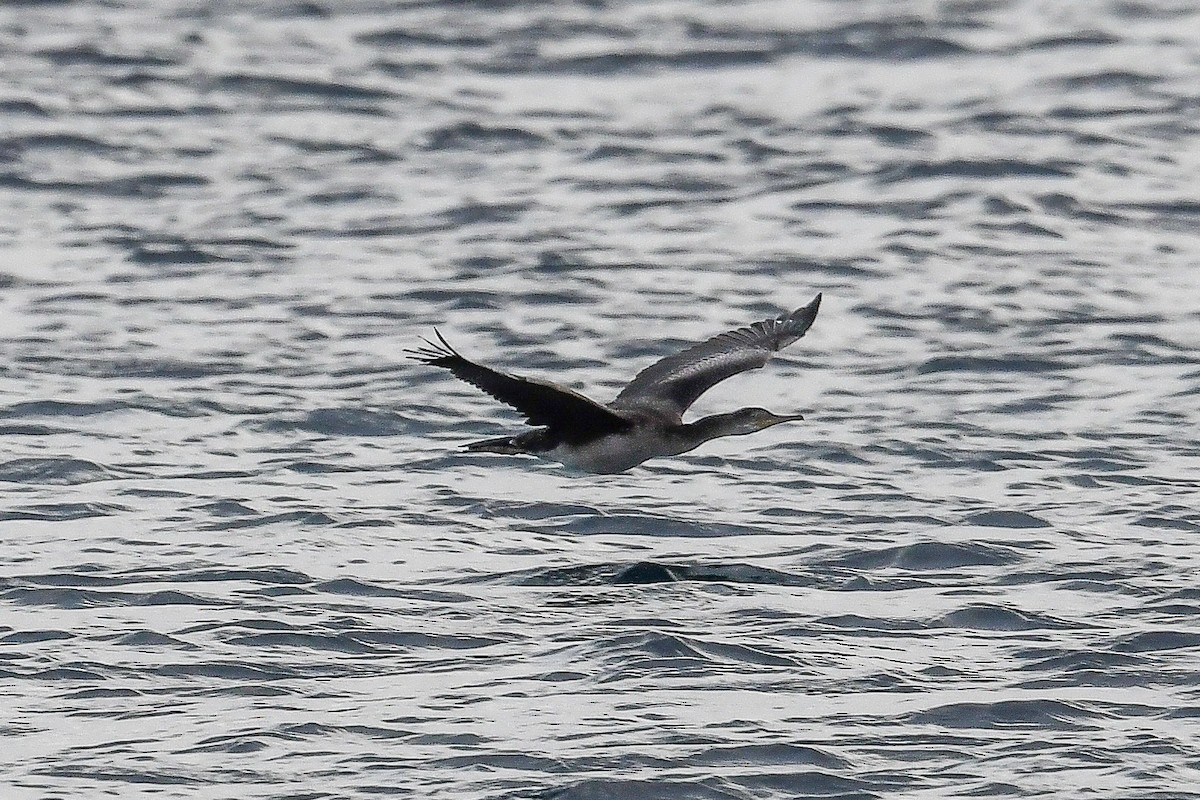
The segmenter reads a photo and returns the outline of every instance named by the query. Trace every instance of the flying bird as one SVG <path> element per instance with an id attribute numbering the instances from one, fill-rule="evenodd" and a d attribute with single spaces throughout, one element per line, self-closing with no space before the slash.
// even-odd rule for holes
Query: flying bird
<path id="1" fill-rule="evenodd" d="M 424 346 L 404 351 L 413 360 L 444 369 L 518 411 L 535 430 L 468 443 L 466 451 L 530 455 L 552 460 L 582 471 L 601 474 L 623 472 L 652 458 L 682 454 L 718 437 L 749 434 L 780 423 L 804 419 L 800 414 L 778 415 L 754 406 L 685 423 L 681 417 L 700 395 L 718 383 L 742 372 L 763 367 L 775 353 L 803 337 L 815 320 L 821 300 L 820 293 L 809 304 L 794 311 L 721 334 L 665 358 L 644 369 L 606 406 L 554 383 L 504 373 L 473 362 L 456 351 L 435 328 L 436 342 L 424 338 Z"/>

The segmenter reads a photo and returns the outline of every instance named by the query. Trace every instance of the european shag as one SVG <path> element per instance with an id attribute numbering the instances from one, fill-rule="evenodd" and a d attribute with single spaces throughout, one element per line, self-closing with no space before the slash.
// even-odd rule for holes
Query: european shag
<path id="1" fill-rule="evenodd" d="M 476 363 L 460 355 L 435 328 L 436 343 L 424 338 L 425 346 L 405 351 L 412 359 L 444 369 L 518 411 L 535 430 L 466 444 L 467 451 L 536 456 L 554 460 L 579 470 L 595 473 L 623 472 L 651 458 L 685 453 L 710 440 L 721 436 L 749 434 L 783 422 L 804 419 L 800 414 L 777 415 L 761 408 L 745 408 L 684 423 L 681 415 L 709 388 L 734 375 L 764 366 L 775 353 L 804 336 L 816 317 L 821 299 L 820 293 L 809 304 L 790 313 L 721 334 L 665 358 L 641 371 L 610 404 L 602 405 L 566 387 L 544 381 L 507 374 Z"/>

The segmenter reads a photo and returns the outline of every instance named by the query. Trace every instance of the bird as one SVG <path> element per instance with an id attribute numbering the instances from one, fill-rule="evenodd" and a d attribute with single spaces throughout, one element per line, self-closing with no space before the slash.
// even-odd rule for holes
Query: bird
<path id="1" fill-rule="evenodd" d="M 434 328 L 435 341 L 422 337 L 424 345 L 403 351 L 409 358 L 429 366 L 441 368 L 519 412 L 535 430 L 467 443 L 464 449 L 471 452 L 537 456 L 585 473 L 608 474 L 624 472 L 652 458 L 686 453 L 713 439 L 726 436 L 750 434 L 781 423 L 803 420 L 801 413 L 777 415 L 763 408 L 751 407 L 705 417 L 686 424 L 682 416 L 701 394 L 729 377 L 765 366 L 774 354 L 803 337 L 816 318 L 822 297 L 819 293 L 809 304 L 788 313 L 720 334 L 660 360 L 639 372 L 609 404 L 602 404 L 559 384 L 502 372 L 466 359 Z"/>

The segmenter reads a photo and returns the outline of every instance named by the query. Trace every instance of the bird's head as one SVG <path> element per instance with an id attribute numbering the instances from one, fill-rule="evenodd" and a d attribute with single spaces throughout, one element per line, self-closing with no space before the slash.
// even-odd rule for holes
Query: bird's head
<path id="1" fill-rule="evenodd" d="M 730 414 L 728 422 L 728 435 L 742 435 L 759 431 L 780 423 L 803 420 L 803 416 L 799 414 L 791 415 L 777 415 L 763 408 L 750 407 L 741 409 Z"/>

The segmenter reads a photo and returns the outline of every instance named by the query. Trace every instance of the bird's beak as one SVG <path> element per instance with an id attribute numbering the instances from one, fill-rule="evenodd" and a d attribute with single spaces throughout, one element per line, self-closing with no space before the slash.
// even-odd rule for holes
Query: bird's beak
<path id="1" fill-rule="evenodd" d="M 804 419 L 803 415 L 799 414 L 793 415 L 777 415 L 771 420 L 770 425 L 774 425 L 786 422 L 796 421 L 800 421 Z"/>

